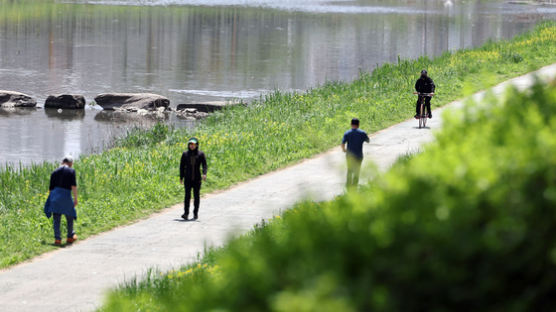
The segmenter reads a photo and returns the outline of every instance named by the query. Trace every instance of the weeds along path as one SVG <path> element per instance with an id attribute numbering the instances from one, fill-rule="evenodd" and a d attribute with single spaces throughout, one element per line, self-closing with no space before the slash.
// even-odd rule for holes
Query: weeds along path
<path id="1" fill-rule="evenodd" d="M 229 235 L 245 233 L 262 220 L 273 217 L 303 199 L 328 200 L 343 192 L 345 165 L 344 155 L 339 147 L 293 166 L 267 174 L 224 191 L 207 195 L 202 199 L 199 222 L 184 222 L 179 217 L 182 213 L 182 205 L 178 204 L 137 223 L 107 232 L 78 243 L 73 246 L 42 255 L 30 261 L 0 272 L 0 311 L 88 311 L 99 307 L 103 299 L 104 291 L 118 285 L 127 279 L 142 275 L 150 268 L 168 270 L 196 260 L 206 246 L 219 246 L 225 243 Z M 459 107 L 462 103 L 458 101 L 434 111 L 434 118 L 428 122 L 429 129 L 416 129 L 418 121 L 411 119 L 376 133 L 371 138 L 371 142 L 365 146 L 366 165 L 373 161 L 380 170 L 386 170 L 399 156 L 418 151 L 421 145 L 433 139 L 433 131 L 441 126 L 441 110 Z M 506 86 L 512 84 L 525 89 L 532 84 L 535 74 L 545 79 L 556 77 L 556 63 L 533 73 L 510 80 L 493 88 L 494 94 L 501 95 Z M 474 95 L 479 100 L 485 92 Z"/>

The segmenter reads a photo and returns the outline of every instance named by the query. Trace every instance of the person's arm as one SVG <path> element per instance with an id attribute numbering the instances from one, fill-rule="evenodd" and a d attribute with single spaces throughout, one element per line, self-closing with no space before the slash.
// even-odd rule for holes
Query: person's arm
<path id="1" fill-rule="evenodd" d="M 206 180 L 207 172 L 207 163 L 205 154 L 203 153 L 201 158 L 202 172 L 202 179 L 205 180 Z"/>
<path id="2" fill-rule="evenodd" d="M 421 92 L 419 90 L 419 80 L 417 80 L 414 87 L 417 92 Z"/>
<path id="3" fill-rule="evenodd" d="M 435 85 L 433 80 L 431 78 L 431 88 L 432 92 L 431 92 L 434 96 L 435 90 Z"/>
<path id="4" fill-rule="evenodd" d="M 78 199 L 77 186 L 72 186 L 72 191 L 74 199 L 74 206 L 77 206 L 78 204 Z"/>
<path id="5" fill-rule="evenodd" d="M 72 183 L 70 184 L 72 185 L 71 188 L 73 194 L 74 202 L 74 207 L 78 205 L 78 197 L 76 181 L 76 175 L 74 170 L 72 170 L 73 172 L 71 180 Z"/>
<path id="6" fill-rule="evenodd" d="M 341 147 L 343 152 L 344 152 L 345 154 L 346 150 L 347 134 L 344 134 L 342 141 Z"/>
<path id="7" fill-rule="evenodd" d="M 49 188 L 49 192 L 53 190 L 54 186 L 54 174 L 51 174 Z"/>
<path id="8" fill-rule="evenodd" d="M 183 180 L 185 175 L 185 161 L 186 163 L 185 155 L 185 151 L 182 155 L 180 162 L 180 170 L 179 168 L 180 174 L 180 183 L 183 184 Z"/>
<path id="9" fill-rule="evenodd" d="M 368 133 L 365 133 L 365 137 L 364 141 L 368 143 L 370 142 L 370 140 L 367 134 Z"/>

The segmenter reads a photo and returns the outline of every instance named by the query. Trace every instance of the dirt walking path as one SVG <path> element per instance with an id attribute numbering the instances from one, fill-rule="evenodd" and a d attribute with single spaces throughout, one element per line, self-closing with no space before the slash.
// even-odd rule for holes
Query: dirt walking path
<path id="1" fill-rule="evenodd" d="M 290 167 L 264 175 L 224 191 L 205 196 L 201 201 L 200 220 L 195 222 L 185 222 L 180 219 L 183 204 L 178 204 L 137 223 L 110 231 L 80 242 L 69 248 L 62 248 L 0 272 L 0 311 L 89 311 L 99 307 L 102 303 L 105 291 L 136 275 L 142 275 L 150 268 L 168 270 L 196 260 L 206 246 L 219 246 L 225 243 L 229 235 L 245 233 L 262 220 L 270 218 L 304 199 L 327 200 L 344 192 L 345 157 L 339 147 Z M 441 110 L 455 108 L 462 104 L 458 101 L 434 111 L 434 118 L 428 122 L 429 129 L 416 129 L 417 121 L 412 119 L 371 135 L 371 143 L 365 145 L 365 164 L 372 160 L 381 170 L 385 170 L 401 155 L 417 151 L 421 145 L 433 139 L 432 131 L 441 127 Z M 493 90 L 495 94 L 501 94 L 509 83 L 524 89 L 533 83 L 533 74 L 546 78 L 554 78 L 556 74 L 556 63 L 533 73 L 513 79 L 497 86 Z"/>

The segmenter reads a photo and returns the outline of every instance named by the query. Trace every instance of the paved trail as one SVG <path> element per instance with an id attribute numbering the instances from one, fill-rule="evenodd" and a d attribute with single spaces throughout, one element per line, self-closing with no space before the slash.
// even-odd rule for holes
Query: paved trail
<path id="1" fill-rule="evenodd" d="M 244 233 L 263 219 L 268 219 L 303 199 L 327 200 L 343 192 L 345 158 L 339 147 L 285 169 L 270 173 L 244 183 L 225 191 L 205 196 L 201 203 L 200 222 L 183 222 L 178 218 L 182 213 L 182 204 L 175 205 L 147 219 L 94 237 L 78 243 L 70 248 L 60 249 L 0 272 L 0 311 L 90 311 L 101 305 L 105 291 L 138 274 L 144 274 L 148 268 L 156 267 L 163 270 L 177 267 L 194 260 L 204 249 L 205 245 L 222 245 L 230 234 Z M 365 146 L 366 163 L 371 159 L 382 170 L 387 169 L 400 155 L 418 150 L 421 145 L 432 140 L 431 130 L 438 129 L 441 124 L 440 118 L 442 109 L 458 107 L 462 102 L 455 102 L 443 108 L 435 110 L 434 117 L 428 124 L 431 129 L 416 129 L 417 120 L 409 120 L 373 134 L 370 143 Z M 497 95 L 510 83 L 522 88 L 529 86 L 533 80 L 531 74 L 507 81 L 493 89 Z M 556 76 L 556 63 L 537 72 L 545 78 Z"/>

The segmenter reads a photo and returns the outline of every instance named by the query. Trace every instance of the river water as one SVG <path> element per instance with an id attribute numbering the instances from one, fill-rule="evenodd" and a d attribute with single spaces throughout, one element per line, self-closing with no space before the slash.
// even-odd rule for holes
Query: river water
<path id="1" fill-rule="evenodd" d="M 395 62 L 398 58 L 415 58 L 421 55 L 437 56 L 445 51 L 478 46 L 490 39 L 510 38 L 533 27 L 538 21 L 556 18 L 556 7 L 520 5 L 497 1 L 423 0 L 370 0 L 348 1 L 290 0 L 103 0 L 57 2 L 48 0 L 0 0 L 0 89 L 18 91 L 34 96 L 41 107 L 48 94 L 66 93 L 83 94 L 89 103 L 96 95 L 106 92 L 153 92 L 169 97 L 172 104 L 255 99 L 273 90 L 304 90 L 330 80 L 348 81 L 356 78 L 360 70 L 368 71 L 385 62 Z M 82 112 L 38 110 L 0 110 L 0 163 L 28 163 L 57 160 L 67 153 L 75 155 L 99 151 L 116 137 L 134 126 L 148 127 L 154 123 L 147 120 L 115 120 L 89 108 Z M 192 125 L 175 118 L 166 121 L 178 127 Z"/>

